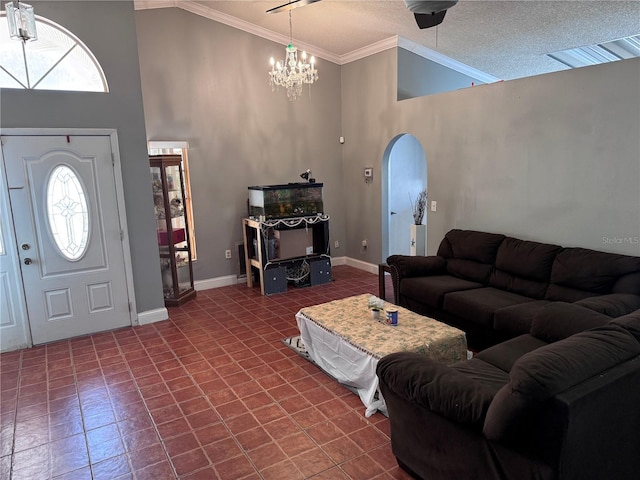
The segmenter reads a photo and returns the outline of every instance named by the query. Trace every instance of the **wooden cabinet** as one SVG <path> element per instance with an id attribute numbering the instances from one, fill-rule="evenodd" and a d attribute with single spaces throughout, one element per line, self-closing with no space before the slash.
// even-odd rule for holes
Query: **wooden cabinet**
<path id="1" fill-rule="evenodd" d="M 196 295 L 194 288 L 190 241 L 185 203 L 184 179 L 182 169 L 182 160 L 180 155 L 158 155 L 150 157 L 150 164 L 154 202 L 154 206 L 164 295 L 166 306 L 178 306 Z"/>
<path id="2" fill-rule="evenodd" d="M 304 281 L 311 286 L 331 281 L 331 265 L 329 253 L 329 215 L 320 214 L 313 216 L 258 220 L 254 218 L 243 218 L 243 227 L 247 281 L 249 287 L 253 287 L 255 271 L 263 296 L 286 291 L 288 282 Z M 287 272 L 296 271 L 292 278 Z"/>

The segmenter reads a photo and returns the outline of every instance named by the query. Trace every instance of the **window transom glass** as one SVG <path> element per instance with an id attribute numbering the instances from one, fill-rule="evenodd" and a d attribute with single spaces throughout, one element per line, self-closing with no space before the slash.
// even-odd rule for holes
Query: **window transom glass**
<path id="1" fill-rule="evenodd" d="M 108 87 L 103 70 L 92 52 L 74 35 L 63 27 L 45 18 L 36 16 L 36 26 L 39 40 L 29 42 L 10 40 L 6 14 L 3 10 L 0 14 L 0 88 L 52 90 L 96 92 L 108 92 Z"/>

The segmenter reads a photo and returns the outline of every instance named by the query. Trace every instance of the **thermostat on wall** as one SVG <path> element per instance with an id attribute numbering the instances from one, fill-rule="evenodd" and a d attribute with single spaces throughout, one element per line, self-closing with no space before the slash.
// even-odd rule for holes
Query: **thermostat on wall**
<path id="1" fill-rule="evenodd" d="M 370 182 L 373 180 L 373 168 L 371 167 L 365 167 L 364 170 L 364 176 L 365 182 L 369 183 Z"/>

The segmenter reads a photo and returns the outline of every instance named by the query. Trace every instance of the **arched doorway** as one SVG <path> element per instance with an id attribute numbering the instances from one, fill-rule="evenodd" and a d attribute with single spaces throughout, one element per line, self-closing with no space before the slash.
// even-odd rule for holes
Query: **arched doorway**
<path id="1" fill-rule="evenodd" d="M 392 139 L 385 150 L 382 165 L 382 182 L 383 186 L 382 199 L 382 250 L 383 262 L 389 255 L 398 254 L 410 255 L 410 226 L 413 222 L 412 205 L 421 190 L 426 188 L 427 182 L 427 165 L 425 153 L 418 139 L 410 134 L 400 134 Z"/>

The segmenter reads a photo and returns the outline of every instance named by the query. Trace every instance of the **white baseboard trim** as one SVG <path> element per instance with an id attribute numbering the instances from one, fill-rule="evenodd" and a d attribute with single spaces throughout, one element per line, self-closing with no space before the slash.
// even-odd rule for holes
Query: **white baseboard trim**
<path id="1" fill-rule="evenodd" d="M 347 257 L 346 261 L 346 265 L 374 274 L 378 274 L 378 264 L 373 264 L 352 258 Z"/>
<path id="2" fill-rule="evenodd" d="M 165 320 L 169 318 L 167 309 L 165 307 L 151 310 L 138 313 L 138 325 L 145 325 Z"/>
<path id="3" fill-rule="evenodd" d="M 240 277 L 236 275 L 226 275 L 228 276 L 217 277 L 204 280 L 196 281 L 194 283 L 194 287 L 196 291 L 205 290 L 238 284 L 239 283 L 246 283 L 246 276 Z"/>
<path id="4" fill-rule="evenodd" d="M 331 257 L 331 262 L 332 266 L 345 265 L 347 264 L 347 261 L 348 257 L 343 257 L 345 256 L 341 257 Z"/>

